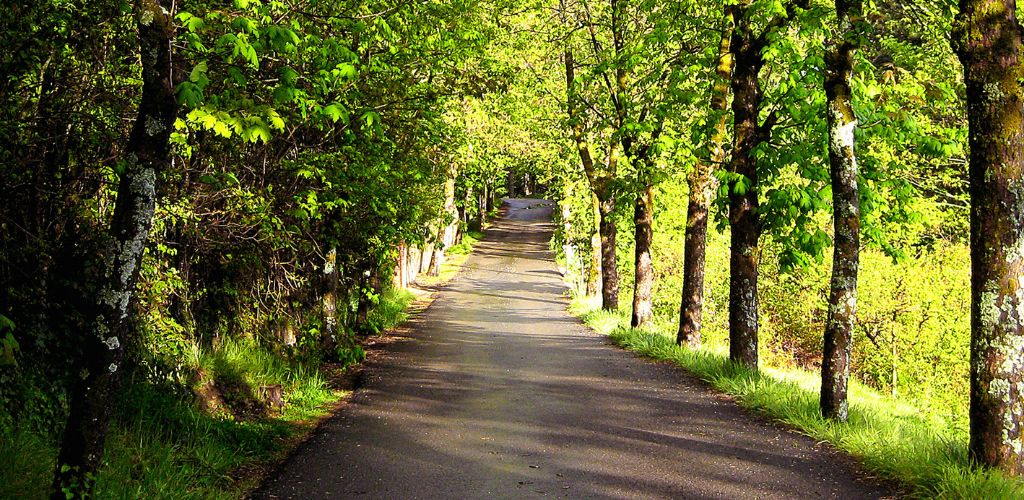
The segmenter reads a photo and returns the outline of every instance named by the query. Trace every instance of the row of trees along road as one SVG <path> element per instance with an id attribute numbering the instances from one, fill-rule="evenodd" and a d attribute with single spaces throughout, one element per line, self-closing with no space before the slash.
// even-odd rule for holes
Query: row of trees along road
<path id="1" fill-rule="evenodd" d="M 761 364 L 763 327 L 793 324 L 792 318 L 765 317 L 759 279 L 769 261 L 785 274 L 817 269 L 830 248 L 833 259 L 813 342 L 821 365 L 822 416 L 844 421 L 850 372 L 878 377 L 852 357 L 860 337 L 877 344 L 892 332 L 892 392 L 897 388 L 896 325 L 904 305 L 868 324 L 858 308 L 858 265 L 865 249 L 901 260 L 957 244 L 970 233 L 970 362 L 935 356 L 933 366 L 969 365 L 971 457 L 1016 475 L 1024 468 L 1022 377 L 1024 370 L 1022 155 L 1021 29 L 1011 0 L 916 2 L 836 0 L 409 2 L 402 0 L 344 2 L 245 0 L 214 4 L 199 0 L 71 0 L 6 3 L 1 8 L 0 230 L 0 431 L 18 426 L 63 430 L 53 487 L 55 497 L 90 492 L 103 462 L 106 436 L 127 372 L 154 386 L 186 387 L 203 372 L 181 360 L 233 338 L 255 338 L 286 358 L 345 361 L 358 358 L 355 331 L 373 328 L 368 311 L 389 282 L 402 287 L 420 271 L 438 272 L 447 250 L 507 192 L 532 192 L 546 184 L 563 205 L 560 232 L 569 266 L 607 310 L 619 308 L 620 274 L 632 280 L 631 326 L 649 327 L 665 309 L 678 321 L 678 342 L 696 348 L 708 339 L 708 263 L 718 234 L 728 232 L 727 328 L 730 358 L 754 371 Z M 676 261 L 660 260 L 659 237 L 684 234 Z M 673 226 L 663 207 L 685 199 L 685 220 Z M 661 283 L 680 277 L 668 301 Z"/>
<path id="2" fill-rule="evenodd" d="M 457 243 L 468 226 L 479 226 L 503 189 L 504 171 L 529 172 L 516 157 L 503 163 L 473 152 L 472 135 L 482 127 L 479 99 L 507 86 L 509 67 L 484 51 L 494 34 L 498 6 L 473 2 L 333 2 L 116 0 L 7 2 L 0 9 L 0 98 L 3 102 L 0 124 L 0 328 L 4 357 L 0 372 L 0 429 L 63 430 L 53 486 L 54 497 L 86 495 L 94 488 L 115 408 L 119 408 L 126 378 L 176 390 L 203 384 L 204 370 L 185 361 L 233 339 L 256 339 L 279 357 L 313 362 L 358 359 L 355 334 L 375 328 L 367 313 L 390 282 L 403 287 L 420 271 L 439 272 L 446 250 Z"/>
<path id="3" fill-rule="evenodd" d="M 1024 372 L 1022 300 L 1022 156 L 1021 30 L 1013 1 L 903 2 L 741 0 L 722 2 L 681 2 L 561 0 L 543 5 L 548 15 L 530 27 L 549 41 L 546 50 L 535 53 L 534 73 L 565 114 L 564 128 L 581 168 L 582 180 L 567 181 L 563 235 L 592 291 L 599 287 L 603 309 L 619 308 L 618 215 L 622 204 L 632 205 L 632 250 L 632 327 L 642 327 L 654 318 L 652 249 L 656 185 L 685 177 L 687 200 L 681 303 L 678 310 L 678 342 L 695 348 L 701 344 L 707 234 L 710 209 L 716 202 L 729 231 L 728 342 L 730 359 L 755 371 L 759 365 L 759 271 L 766 237 L 779 251 L 779 266 L 793 271 L 816 263 L 830 247 L 833 253 L 823 339 L 820 404 L 823 417 L 846 421 L 852 345 L 857 327 L 857 283 L 862 241 L 899 259 L 902 251 L 892 229 L 915 223 L 914 199 L 947 197 L 969 206 L 971 262 L 970 355 L 970 457 L 1017 475 L 1024 471 L 1022 376 Z M 936 65 L 931 74 L 900 74 L 899 63 Z M 590 245 L 591 217 L 595 213 L 600 245 Z M 969 157 L 968 175 L 950 170 L 962 164 L 957 158 Z M 832 208 L 831 235 L 819 212 Z M 859 152 L 867 152 L 864 168 L 858 163 Z"/>

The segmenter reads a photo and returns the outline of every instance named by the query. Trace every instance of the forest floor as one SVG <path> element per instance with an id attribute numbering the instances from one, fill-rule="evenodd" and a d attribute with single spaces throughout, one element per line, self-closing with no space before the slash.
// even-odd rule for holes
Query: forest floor
<path id="1" fill-rule="evenodd" d="M 754 416 L 671 365 L 651 362 L 614 347 L 567 313 L 566 291 L 549 249 L 552 203 L 536 200 L 510 200 L 508 213 L 491 228 L 453 281 L 442 288 L 430 309 L 418 315 L 386 347 L 385 352 L 368 360 L 361 388 L 337 414 L 323 423 L 255 494 L 256 498 L 341 498 L 359 496 L 382 498 L 498 497 L 793 498 L 879 498 L 892 493 L 858 471 L 852 461 L 813 440 Z"/>

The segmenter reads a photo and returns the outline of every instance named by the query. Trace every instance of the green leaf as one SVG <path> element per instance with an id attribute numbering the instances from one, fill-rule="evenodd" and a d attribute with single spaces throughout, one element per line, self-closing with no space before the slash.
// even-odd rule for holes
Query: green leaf
<path id="1" fill-rule="evenodd" d="M 323 108 L 323 114 L 329 118 L 332 122 L 337 123 L 338 121 L 347 122 L 349 117 L 348 112 L 340 103 L 334 103 Z"/>

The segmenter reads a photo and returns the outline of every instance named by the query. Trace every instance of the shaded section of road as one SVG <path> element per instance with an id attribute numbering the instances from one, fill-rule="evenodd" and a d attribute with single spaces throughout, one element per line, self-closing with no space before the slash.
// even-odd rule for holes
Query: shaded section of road
<path id="1" fill-rule="evenodd" d="M 472 498 L 552 496 L 562 497 L 731 498 L 877 498 L 887 493 L 879 487 L 857 480 L 850 467 L 811 440 L 749 417 L 733 403 L 718 397 L 671 366 L 650 363 L 610 346 L 566 313 L 565 291 L 549 251 L 551 203 L 535 200 L 510 200 L 507 216 L 492 228 L 460 274 L 400 340 L 368 368 L 366 385 L 338 415 L 325 423 L 255 496 L 263 498 Z"/>

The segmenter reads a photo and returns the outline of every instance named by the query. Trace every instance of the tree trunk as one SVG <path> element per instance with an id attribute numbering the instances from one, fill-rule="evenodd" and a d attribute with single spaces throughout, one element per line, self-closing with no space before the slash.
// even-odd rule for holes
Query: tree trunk
<path id="1" fill-rule="evenodd" d="M 321 346 L 328 359 L 333 359 L 337 352 L 338 330 L 337 299 L 338 282 L 337 253 L 336 247 L 332 246 L 326 253 L 322 276 L 321 302 L 323 321 L 323 329 L 321 337 Z"/>
<path id="2" fill-rule="evenodd" d="M 1021 28 L 1015 16 L 1016 2 L 1011 0 L 961 0 L 952 40 L 965 72 L 970 151 L 969 170 L 971 205 L 971 255 L 972 261 L 970 441 L 969 450 L 972 459 L 1015 475 L 1024 474 L 1024 429 L 1020 418 L 1024 400 L 1024 286 L 1024 140 L 1024 96 Z"/>
<path id="3" fill-rule="evenodd" d="M 857 281 L 859 258 L 859 195 L 857 177 L 858 168 L 855 154 L 854 137 L 857 120 L 853 110 L 850 83 L 858 36 L 853 23 L 860 23 L 861 0 L 836 0 L 838 29 L 826 55 L 825 86 L 827 101 L 828 144 L 833 198 L 833 216 L 835 237 L 829 308 L 824 336 L 824 348 L 822 361 L 820 406 L 823 417 L 845 422 L 848 416 L 847 390 L 850 367 L 850 358 L 856 313 Z"/>
<path id="4" fill-rule="evenodd" d="M 720 44 L 716 80 L 712 90 L 711 108 L 708 133 L 710 148 L 709 162 L 699 161 L 687 179 L 689 191 L 684 249 L 684 265 L 683 286 L 677 343 L 695 348 L 700 346 L 704 291 L 706 245 L 709 207 L 716 187 L 714 169 L 725 163 L 727 154 L 726 145 L 728 130 L 730 81 L 733 71 L 734 56 L 732 52 L 731 40 L 735 30 L 734 7 L 726 6 L 723 17 L 723 30 Z"/>
<path id="5" fill-rule="evenodd" d="M 479 189 L 478 196 L 478 209 L 476 226 L 478 231 L 483 231 L 487 212 L 487 202 L 486 187 Z"/>
<path id="6" fill-rule="evenodd" d="M 654 187 L 649 184 L 638 194 L 635 205 L 634 221 L 635 231 L 635 274 L 631 324 L 632 328 L 640 328 L 650 321 L 653 315 L 652 295 L 654 276 L 651 254 L 651 248 L 653 237 L 653 220 L 654 202 L 653 197 Z"/>
<path id="7" fill-rule="evenodd" d="M 406 271 L 405 279 L 406 287 L 414 283 L 419 273 L 421 258 L 421 251 L 417 246 L 407 247 L 406 256 L 407 259 L 405 273 Z"/>
<path id="8" fill-rule="evenodd" d="M 486 214 L 490 214 L 494 210 L 494 206 L 496 201 L 496 197 L 495 192 L 493 187 L 488 183 L 486 186 Z"/>
<path id="9" fill-rule="evenodd" d="M 616 159 L 614 146 L 610 145 L 608 149 L 607 168 L 600 172 L 596 168 L 583 125 L 577 110 L 579 98 L 576 91 L 575 72 L 575 62 L 571 48 L 567 46 L 562 54 L 565 67 L 567 100 L 567 113 L 572 124 L 571 129 L 573 138 L 592 192 L 597 200 L 599 218 L 599 232 L 601 243 L 602 309 L 615 311 L 618 307 L 618 277 L 616 257 L 616 226 L 613 217 L 615 206 L 615 191 L 613 187 Z"/>
<path id="10" fill-rule="evenodd" d="M 594 219 L 591 240 L 590 260 L 587 272 L 587 296 L 597 296 L 601 285 L 601 262 L 602 258 L 600 229 L 600 203 L 595 194 L 591 193 L 591 197 L 593 201 L 593 211 Z"/>
<path id="11" fill-rule="evenodd" d="M 734 127 L 734 144 L 730 167 L 731 179 L 729 185 L 729 218 L 731 230 L 729 327 L 730 331 L 730 359 L 752 369 L 758 367 L 758 278 L 759 240 L 761 228 L 758 211 L 758 180 L 757 161 L 752 152 L 763 140 L 758 118 L 762 96 L 759 75 L 763 62 L 761 51 L 763 45 L 754 38 L 750 30 L 750 19 L 743 13 L 738 16 L 738 26 L 731 43 L 736 52 L 736 64 L 732 80 Z"/>
<path id="12" fill-rule="evenodd" d="M 602 309 L 612 311 L 618 309 L 619 276 L 618 276 L 616 254 L 616 242 L 617 230 L 613 215 L 615 207 L 615 200 L 613 196 L 606 199 L 601 199 L 599 203 L 600 222 L 599 229 L 601 244 L 601 255 Z"/>
<path id="13" fill-rule="evenodd" d="M 96 473 L 102 462 L 105 440 L 121 377 L 125 346 L 130 344 L 130 316 L 140 266 L 151 226 L 156 200 L 156 181 L 169 165 L 169 137 L 177 109 L 171 73 L 171 42 L 174 36 L 172 16 L 157 0 L 139 0 L 134 7 L 138 21 L 143 83 L 138 115 L 134 123 L 126 150 L 125 169 L 119 180 L 117 200 L 107 239 L 107 251 L 98 259 L 102 266 L 102 275 L 97 283 L 95 301 L 85 315 L 92 317 L 90 331 L 82 335 L 83 355 L 73 372 L 80 375 L 70 394 L 70 410 L 59 453 L 52 491 L 53 498 L 64 498 L 68 495 L 90 496 Z"/>

